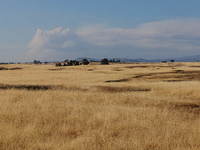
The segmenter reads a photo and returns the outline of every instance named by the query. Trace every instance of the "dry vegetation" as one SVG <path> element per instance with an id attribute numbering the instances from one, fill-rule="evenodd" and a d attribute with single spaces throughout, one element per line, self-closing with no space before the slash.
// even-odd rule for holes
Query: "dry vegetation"
<path id="1" fill-rule="evenodd" d="M 52 150 L 57 149 L 62 150 L 101 149 L 126 150 L 124 149 L 147 150 L 154 149 L 173 150 L 200 149 L 200 67 L 200 63 L 156 63 L 152 64 L 143 63 L 139 64 L 113 64 L 106 66 L 98 65 L 78 66 L 56 67 L 52 64 L 45 65 L 21 64 L 1 65 L 0 72 L 0 149 L 5 150 L 21 149 Z"/>

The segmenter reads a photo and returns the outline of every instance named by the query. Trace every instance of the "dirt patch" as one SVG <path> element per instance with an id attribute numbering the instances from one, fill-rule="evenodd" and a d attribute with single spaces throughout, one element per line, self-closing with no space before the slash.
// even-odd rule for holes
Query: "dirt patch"
<path id="1" fill-rule="evenodd" d="M 108 92 L 140 92 L 151 91 L 151 89 L 150 88 L 136 87 L 119 87 L 105 86 L 95 86 L 97 87 L 99 91 Z"/>
<path id="2" fill-rule="evenodd" d="M 120 79 L 118 80 L 108 80 L 104 82 L 126 82 L 132 80 L 130 79 Z"/>
<path id="3" fill-rule="evenodd" d="M 88 69 L 88 71 L 93 71 L 93 69 Z"/>

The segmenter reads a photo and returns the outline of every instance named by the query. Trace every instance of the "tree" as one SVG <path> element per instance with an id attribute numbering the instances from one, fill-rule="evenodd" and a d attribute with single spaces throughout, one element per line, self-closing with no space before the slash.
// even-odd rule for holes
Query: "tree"
<path id="1" fill-rule="evenodd" d="M 122 62 L 119 60 L 117 60 L 117 62 Z"/>
<path id="2" fill-rule="evenodd" d="M 109 65 L 108 60 L 109 59 L 105 58 L 101 60 L 101 64 L 104 65 Z"/>
<path id="3" fill-rule="evenodd" d="M 74 61 L 74 65 L 79 65 L 79 62 L 75 60 Z"/>
<path id="4" fill-rule="evenodd" d="M 71 59 L 68 63 L 69 66 L 72 66 L 73 65 L 73 61 Z"/>
<path id="5" fill-rule="evenodd" d="M 63 66 L 67 66 L 66 62 L 65 64 L 64 62 Z"/>
<path id="6" fill-rule="evenodd" d="M 88 60 L 84 58 L 82 61 L 83 65 L 88 65 L 89 63 L 89 61 Z"/>
<path id="7" fill-rule="evenodd" d="M 42 63 L 38 60 L 39 61 L 35 60 L 34 59 L 33 63 L 38 64 Z"/>
<path id="8" fill-rule="evenodd" d="M 79 65 L 79 62 L 75 60 L 70 60 L 68 63 L 69 66 L 75 65 Z"/>
<path id="9" fill-rule="evenodd" d="M 59 67 L 63 65 L 60 63 L 56 63 L 56 67 Z"/>

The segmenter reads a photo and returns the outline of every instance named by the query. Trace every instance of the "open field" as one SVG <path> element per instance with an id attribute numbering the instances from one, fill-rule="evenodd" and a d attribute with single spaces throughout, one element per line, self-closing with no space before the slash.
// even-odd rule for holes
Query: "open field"
<path id="1" fill-rule="evenodd" d="M 98 65 L 76 66 L 57 67 L 53 64 L 42 65 L 26 64 L 0 65 L 0 149 L 5 150 L 17 149 L 60 150 L 102 149 L 124 150 L 128 149 L 143 150 L 157 149 L 161 150 L 191 150 L 200 149 L 200 63 L 156 63 L 122 64 Z"/>

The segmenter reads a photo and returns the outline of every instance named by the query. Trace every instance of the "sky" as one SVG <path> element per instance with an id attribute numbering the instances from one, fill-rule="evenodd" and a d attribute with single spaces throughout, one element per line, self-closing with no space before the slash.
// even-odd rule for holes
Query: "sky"
<path id="1" fill-rule="evenodd" d="M 200 0 L 175 0 L 171 1 L 167 0 L 55 0 L 34 0 L 30 1 L 24 0 L 0 0 L 0 62 L 32 62 L 33 60 L 48 61 L 62 61 L 66 59 L 76 59 L 77 57 L 106 58 L 134 58 L 155 59 L 172 58 L 196 55 L 200 55 Z"/>

